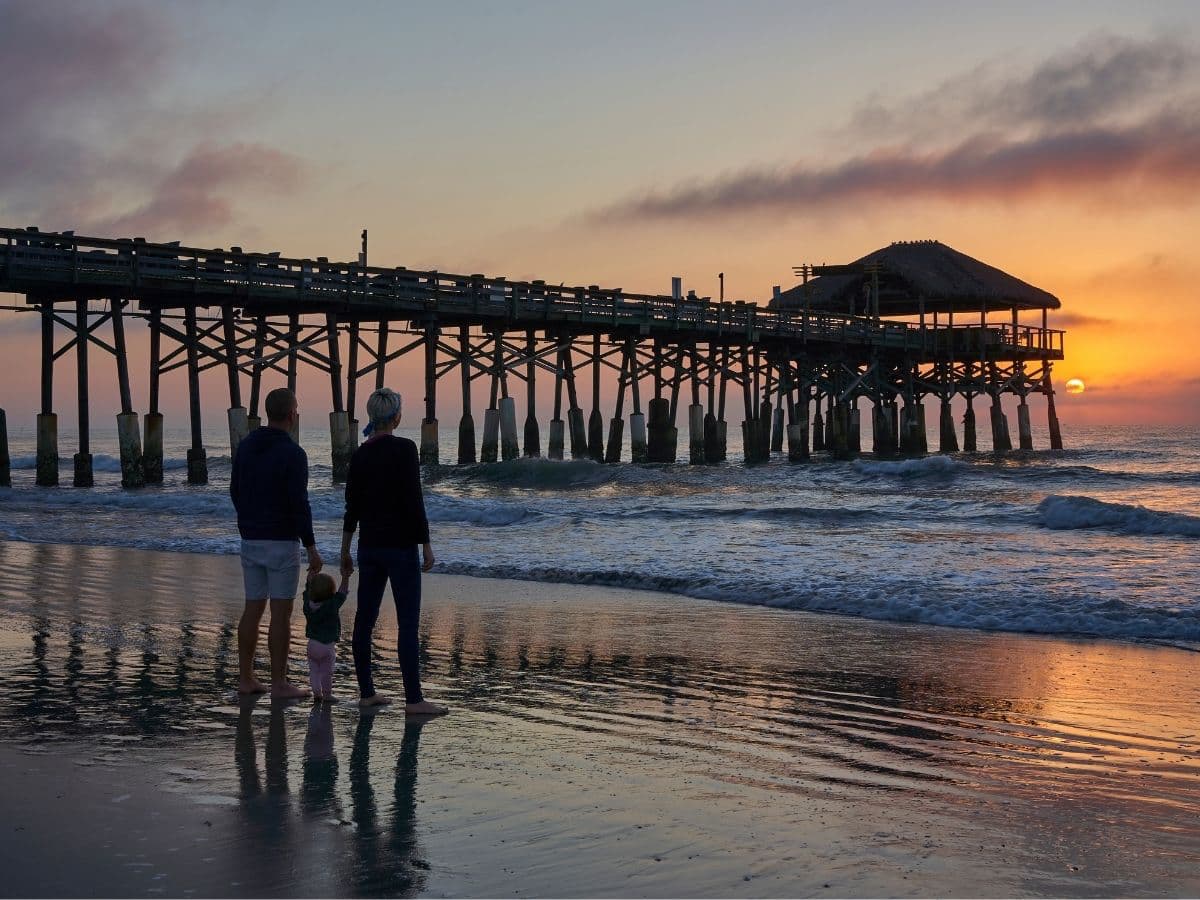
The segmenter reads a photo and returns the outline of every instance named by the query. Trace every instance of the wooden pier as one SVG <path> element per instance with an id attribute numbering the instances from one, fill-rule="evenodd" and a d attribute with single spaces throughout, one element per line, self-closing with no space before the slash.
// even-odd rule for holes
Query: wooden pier
<path id="1" fill-rule="evenodd" d="M 457 459 L 463 464 L 544 454 L 535 392 L 537 376 L 553 380 L 553 405 L 544 452 L 549 457 L 620 461 L 627 415 L 632 461 L 668 464 L 679 460 L 679 421 L 687 426 L 686 460 L 697 465 L 726 460 L 728 392 L 740 391 L 746 419 L 741 423 L 745 461 L 756 464 L 785 449 L 790 460 L 803 461 L 816 451 L 847 459 L 863 450 L 859 400 L 869 401 L 871 450 L 879 456 L 926 453 L 924 397 L 940 400 L 940 451 L 959 450 L 949 401 L 958 394 L 968 401 L 962 448 L 975 450 L 974 399 L 990 398 L 993 445 L 999 453 L 1013 448 L 1002 399 L 1016 398 L 1020 449 L 1032 449 L 1027 395 L 1047 395 L 1051 447 L 1062 448 L 1051 387 L 1051 364 L 1063 358 L 1063 332 L 1047 328 L 1046 313 L 1058 300 L 1003 274 L 1029 291 L 998 291 L 1008 283 L 991 275 L 971 292 L 913 297 L 913 291 L 940 284 L 887 259 L 800 269 L 804 283 L 762 305 L 683 296 L 677 280 L 670 296 L 396 268 L 315 259 L 88 237 L 26 229 L 0 229 L 0 291 L 25 295 L 25 310 L 41 315 L 41 406 L 37 421 L 37 484 L 59 483 L 57 420 L 53 400 L 55 361 L 75 349 L 80 440 L 72 471 L 75 486 L 91 485 L 88 347 L 115 355 L 122 408 L 117 416 L 123 484 L 133 487 L 162 481 L 163 428 L 159 390 L 161 375 L 186 366 L 189 388 L 188 482 L 208 481 L 201 417 L 200 372 L 217 367 L 227 372 L 230 452 L 260 420 L 263 375 L 275 371 L 294 389 L 300 364 L 328 375 L 333 479 L 342 480 L 358 434 L 359 379 L 383 386 L 387 364 L 413 351 L 424 356 L 424 391 L 420 459 L 431 466 L 439 461 L 438 385 L 446 379 L 457 380 L 462 400 Z M 131 398 L 125 327 L 129 319 L 145 323 L 149 342 L 149 406 L 140 429 Z M 487 401 L 477 448 L 473 386 L 481 378 Z M 4 413 L 0 409 L 0 485 L 10 478 Z M 606 422 L 600 388 L 615 378 L 615 403 Z M 525 381 L 523 429 L 517 430 L 518 381 Z M 1038 324 L 1022 324 L 1019 314 L 1040 308 Z M 96 333 L 111 321 L 112 344 Z"/>

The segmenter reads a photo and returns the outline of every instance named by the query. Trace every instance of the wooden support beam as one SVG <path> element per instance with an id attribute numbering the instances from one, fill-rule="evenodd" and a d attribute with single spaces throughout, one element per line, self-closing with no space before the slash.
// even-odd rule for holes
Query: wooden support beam
<path id="1" fill-rule="evenodd" d="M 191 445 L 187 452 L 188 483 L 195 485 L 206 484 L 208 480 L 206 454 L 203 444 L 202 433 L 198 354 L 198 331 L 195 305 L 188 305 L 185 311 L 186 333 L 187 343 L 186 347 L 189 394 L 189 418 L 191 434 Z"/>

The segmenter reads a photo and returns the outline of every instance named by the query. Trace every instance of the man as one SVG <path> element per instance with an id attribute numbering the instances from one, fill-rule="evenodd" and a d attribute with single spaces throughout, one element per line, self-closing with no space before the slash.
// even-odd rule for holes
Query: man
<path id="1" fill-rule="evenodd" d="M 309 573 L 319 572 L 324 564 L 316 547 L 307 492 L 308 462 L 305 452 L 289 436 L 298 419 L 297 397 L 288 389 L 282 388 L 271 391 L 264 400 L 268 423 L 242 440 L 234 457 L 229 489 L 238 517 L 246 600 L 238 631 L 239 667 L 239 694 L 265 693 L 268 689 L 254 677 L 253 664 L 260 622 L 269 600 L 271 612 L 268 640 L 271 671 L 271 696 L 284 699 L 307 697 L 310 691 L 287 681 L 287 665 L 293 604 L 298 589 L 300 567 L 297 540 L 306 549 Z"/>

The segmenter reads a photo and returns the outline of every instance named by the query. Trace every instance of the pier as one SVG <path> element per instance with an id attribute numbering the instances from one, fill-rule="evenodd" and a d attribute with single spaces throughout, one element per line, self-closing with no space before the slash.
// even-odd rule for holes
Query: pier
<path id="1" fill-rule="evenodd" d="M 442 437 L 437 390 L 448 381 L 461 391 L 462 413 L 456 429 L 458 463 L 488 463 L 520 456 L 621 461 L 627 419 L 632 462 L 712 464 L 726 461 L 728 393 L 739 394 L 746 414 L 740 424 L 746 464 L 762 463 L 776 453 L 798 463 L 821 451 L 843 460 L 870 448 L 878 457 L 927 453 L 924 399 L 939 400 L 939 452 L 960 450 L 949 402 L 958 395 L 967 402 L 961 450 L 976 451 L 975 400 L 987 399 L 993 448 L 1002 453 L 1014 448 L 1004 400 L 1015 406 L 1019 449 L 1033 449 L 1027 396 L 1041 392 L 1048 400 L 1050 447 L 1062 448 L 1051 379 L 1053 362 L 1063 359 L 1063 331 L 1048 328 L 1047 311 L 1058 308 L 1057 298 L 936 242 L 900 243 L 845 266 L 797 266 L 801 284 L 762 303 L 696 297 L 674 279 L 671 294 L 640 294 L 612 288 L 369 266 L 365 251 L 352 263 L 125 239 L 96 238 L 28 229 L 0 229 L 0 292 L 25 295 L 23 310 L 41 317 L 41 402 L 37 422 L 37 485 L 58 485 L 60 456 L 53 387 L 56 361 L 74 350 L 79 437 L 71 478 L 76 487 L 92 485 L 88 349 L 115 356 L 121 408 L 116 415 L 124 485 L 131 488 L 162 481 L 163 418 L 158 406 L 161 375 L 186 367 L 189 389 L 188 482 L 205 484 L 208 476 L 201 417 L 200 372 L 217 367 L 227 374 L 230 453 L 259 422 L 263 375 L 276 372 L 294 390 L 299 365 L 315 368 L 329 377 L 329 429 L 334 481 L 342 481 L 357 440 L 361 392 L 384 384 L 388 364 L 411 352 L 423 356 L 422 463 L 437 464 Z M 127 345 L 129 324 L 136 321 L 149 344 L 149 407 L 140 421 L 133 407 Z M 544 440 L 535 391 L 539 376 L 553 382 L 553 400 Z M 10 484 L 5 414 L 0 408 L 0 484 Z M 601 387 L 615 382 L 615 405 L 602 410 Z M 519 382 L 524 382 L 524 419 L 518 432 Z M 472 413 L 486 401 L 479 432 Z M 111 344 L 96 332 L 111 322 Z M 864 441 L 861 400 L 869 407 Z M 1038 322 L 1020 322 L 1032 310 Z"/>

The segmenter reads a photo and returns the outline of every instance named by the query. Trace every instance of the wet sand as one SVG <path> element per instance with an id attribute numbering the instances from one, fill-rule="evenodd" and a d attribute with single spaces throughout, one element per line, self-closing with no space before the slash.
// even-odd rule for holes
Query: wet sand
<path id="1" fill-rule="evenodd" d="M 0 626 L 0 771 L 8 814 L 3 844 L 4 896 L 379 896 L 1195 896 L 1200 894 L 1200 698 L 1196 654 L 1183 649 L 930 628 L 716 603 L 634 591 L 427 576 L 422 641 L 428 695 L 454 706 L 449 718 L 410 724 L 394 709 L 363 717 L 354 705 L 348 646 L 341 648 L 334 691 L 347 701 L 329 710 L 235 698 L 235 625 L 241 606 L 237 558 L 86 547 L 0 543 L 5 616 Z M 378 634 L 381 690 L 399 694 L 392 615 L 385 612 Z M 303 641 L 296 634 L 294 677 L 304 679 Z"/>

